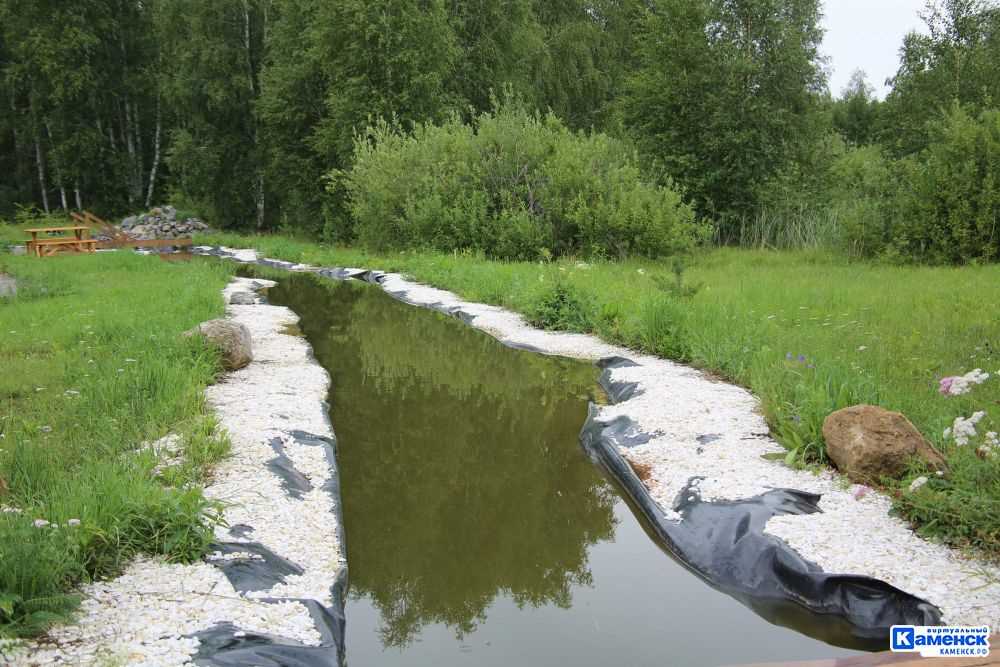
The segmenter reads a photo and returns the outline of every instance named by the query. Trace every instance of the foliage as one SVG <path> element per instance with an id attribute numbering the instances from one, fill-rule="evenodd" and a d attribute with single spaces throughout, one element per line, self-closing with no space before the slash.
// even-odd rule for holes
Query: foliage
<path id="1" fill-rule="evenodd" d="M 689 209 L 671 188 L 644 182 L 633 157 L 623 144 L 603 134 L 581 134 L 570 131 L 553 115 L 530 114 L 514 103 L 506 103 L 466 124 L 455 116 L 442 125 L 420 124 L 411 135 L 383 121 L 368 130 L 356 143 L 353 169 L 335 174 L 347 191 L 360 242 L 375 249 L 425 247 L 444 250 L 473 249 L 502 258 L 539 259 L 570 253 L 619 257 L 631 254 L 655 256 L 691 249 L 703 234 Z"/>
<path id="2" fill-rule="evenodd" d="M 843 221 L 847 242 L 858 252 L 932 263 L 961 263 L 973 261 L 995 261 L 1000 255 L 1000 112 L 990 109 L 975 117 L 956 104 L 940 121 L 933 123 L 928 146 L 917 155 L 895 160 L 887 159 L 878 147 L 869 147 L 848 151 L 836 166 L 834 183 L 840 199 L 848 212 Z"/>
<path id="3" fill-rule="evenodd" d="M 900 65 L 885 103 L 885 129 L 881 140 L 898 156 L 914 154 L 925 147 L 929 140 L 928 123 L 936 120 L 956 102 L 971 109 L 975 113 L 985 108 L 994 107 L 1000 99 L 1000 8 L 994 0 L 931 0 L 922 15 L 926 28 L 926 32 L 912 32 L 905 37 L 901 50 Z"/>
<path id="4" fill-rule="evenodd" d="M 814 126 L 823 79 L 818 63 L 820 13 L 818 0 L 662 0 L 646 13 L 638 40 L 638 64 L 621 99 L 623 118 L 632 136 L 648 158 L 663 165 L 664 169 L 682 185 L 700 213 L 728 218 L 752 215 L 759 202 L 759 188 L 798 156 L 804 145 L 816 140 Z"/>
<path id="5" fill-rule="evenodd" d="M 202 556 L 211 536 L 218 509 L 204 498 L 198 485 L 210 465 L 226 453 L 227 442 L 214 435 L 214 423 L 204 415 L 203 391 L 218 370 L 217 353 L 196 340 L 183 339 L 177 334 L 222 312 L 219 290 L 229 275 L 227 267 L 207 264 L 178 264 L 127 254 L 59 258 L 45 262 L 7 255 L 0 259 L 0 271 L 15 275 L 20 286 L 16 297 L 0 304 L 0 363 L 5 371 L 0 380 L 0 475 L 10 486 L 0 504 L 18 511 L 0 513 L 0 635 L 41 632 L 75 604 L 68 590 L 81 581 L 117 573 L 136 553 L 157 554 L 176 561 L 190 561 Z M 158 478 L 153 475 L 158 459 L 140 444 L 157 439 L 169 431 L 180 434 L 185 464 Z M 47 520 L 52 525 L 36 528 L 35 519 Z"/>

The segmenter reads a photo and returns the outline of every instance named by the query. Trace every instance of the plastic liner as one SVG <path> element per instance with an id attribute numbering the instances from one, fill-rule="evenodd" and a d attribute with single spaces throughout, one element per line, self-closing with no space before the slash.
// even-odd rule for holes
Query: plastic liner
<path id="1" fill-rule="evenodd" d="M 303 574 L 303 568 L 256 542 L 239 542 L 237 543 L 215 543 L 209 546 L 210 550 L 220 552 L 224 555 L 249 553 L 257 557 L 213 561 L 212 564 L 223 572 L 235 589 L 240 592 L 246 592 L 267 590 L 284 581 L 286 576 Z"/>
<path id="2" fill-rule="evenodd" d="M 795 628 L 807 629 L 814 637 L 825 622 L 816 616 L 844 619 L 847 625 L 831 623 L 825 641 L 842 646 L 883 648 L 892 624 L 938 625 L 942 614 L 935 606 L 879 580 L 867 577 L 824 573 L 819 566 L 801 557 L 782 541 L 762 531 L 769 518 L 781 514 L 807 514 L 819 512 L 817 495 L 782 488 L 742 501 L 703 502 L 697 489 L 699 478 L 693 478 L 675 501 L 674 510 L 681 514 L 682 521 L 669 520 L 619 451 L 621 425 L 598 420 L 593 406 L 581 434 L 581 442 L 586 452 L 608 471 L 646 520 L 649 528 L 661 546 L 713 586 L 742 601 L 767 619 Z"/>
<path id="3" fill-rule="evenodd" d="M 807 514 L 819 512 L 817 495 L 790 489 L 777 489 L 745 500 L 706 502 L 700 496 L 697 477 L 693 478 L 675 501 L 674 510 L 682 516 L 682 521 L 669 520 L 618 449 L 640 445 L 659 434 L 644 433 L 633 420 L 623 416 L 607 422 L 596 419 L 596 407 L 592 405 L 579 439 L 586 453 L 610 475 L 643 521 L 649 534 L 662 548 L 711 585 L 737 599 L 771 622 L 800 630 L 832 644 L 857 648 L 882 649 L 892 625 L 939 625 L 942 612 L 934 605 L 877 579 L 861 576 L 824 573 L 818 565 L 801 557 L 784 542 L 763 532 L 769 517 L 781 514 Z M 281 639 L 254 635 L 253 647 L 232 637 L 233 629 L 220 626 L 206 633 L 206 644 L 198 664 L 326 665 L 312 647 L 300 647 Z M 600 380 L 611 401 L 618 403 L 637 395 L 638 384 L 612 381 L 611 369 L 637 365 L 626 358 L 614 357 L 597 362 L 603 372 Z M 336 621 L 338 655 L 343 659 L 343 595 L 346 588 L 346 567 L 333 587 L 335 604 L 328 610 Z M 385 273 L 360 269 L 321 268 L 315 273 L 336 280 L 358 280 L 380 284 Z M 457 307 L 411 302 L 404 291 L 384 291 L 407 304 L 433 309 L 469 322 L 474 318 Z M 277 260 L 259 259 L 254 262 L 238 261 L 289 270 L 298 265 Z M 231 254 L 216 248 L 195 248 L 196 253 L 235 259 Z M 700 448 L 708 447 L 721 436 L 708 433 L 698 438 Z M 502 341 L 506 346 L 546 353 L 535 348 Z M 237 662 L 222 662 L 235 655 Z"/>

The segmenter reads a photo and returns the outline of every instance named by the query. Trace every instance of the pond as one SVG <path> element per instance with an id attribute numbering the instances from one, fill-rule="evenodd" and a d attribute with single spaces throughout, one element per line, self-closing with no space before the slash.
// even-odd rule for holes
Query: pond
<path id="1" fill-rule="evenodd" d="M 671 559 L 650 537 L 617 488 L 585 454 L 578 441 L 590 401 L 603 401 L 595 365 L 512 349 L 451 317 L 401 303 L 371 285 L 293 274 L 268 293 L 270 303 L 289 306 L 301 317 L 300 328 L 331 377 L 330 412 L 337 438 L 350 587 L 346 606 L 348 665 L 595 665 L 715 665 L 842 656 L 849 652 L 769 622 L 738 601 L 718 591 Z"/>

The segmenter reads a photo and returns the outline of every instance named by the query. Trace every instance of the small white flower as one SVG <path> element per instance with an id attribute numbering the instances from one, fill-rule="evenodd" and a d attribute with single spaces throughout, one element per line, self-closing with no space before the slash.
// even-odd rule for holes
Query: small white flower
<path id="1" fill-rule="evenodd" d="M 926 476 L 920 476 L 912 481 L 909 487 L 909 492 L 913 493 L 917 491 L 929 481 Z"/>
<path id="2" fill-rule="evenodd" d="M 0 506 L 0 513 L 20 514 L 23 512 L 20 508 L 9 506 Z"/>
<path id="3" fill-rule="evenodd" d="M 644 269 L 640 268 L 638 270 L 637 268 L 637 273 L 641 275 L 645 275 L 645 273 Z"/>
<path id="4" fill-rule="evenodd" d="M 857 348 L 857 351 L 860 352 L 866 351 L 868 349 L 867 346 L 862 345 Z"/>
<path id="5" fill-rule="evenodd" d="M 66 524 L 70 527 L 78 527 L 81 525 L 81 521 L 78 519 L 73 518 L 75 519 L 69 519 Z"/>
<path id="6" fill-rule="evenodd" d="M 42 519 L 34 519 L 33 525 L 37 528 L 43 528 L 49 526 L 50 522 L 46 520 Z"/>
<path id="7" fill-rule="evenodd" d="M 127 358 L 123 361 L 125 361 L 125 363 L 137 363 L 137 359 Z"/>
<path id="8" fill-rule="evenodd" d="M 49 433 L 52 431 L 52 427 L 47 425 L 43 426 L 39 429 L 44 433 Z"/>

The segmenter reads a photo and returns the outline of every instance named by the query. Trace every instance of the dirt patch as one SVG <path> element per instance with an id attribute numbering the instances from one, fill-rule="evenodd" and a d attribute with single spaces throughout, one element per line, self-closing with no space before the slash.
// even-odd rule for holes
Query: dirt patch
<path id="1" fill-rule="evenodd" d="M 638 461 L 633 460 L 626 457 L 626 460 L 630 466 L 642 482 L 646 483 L 653 478 L 653 468 L 651 465 Z"/>

